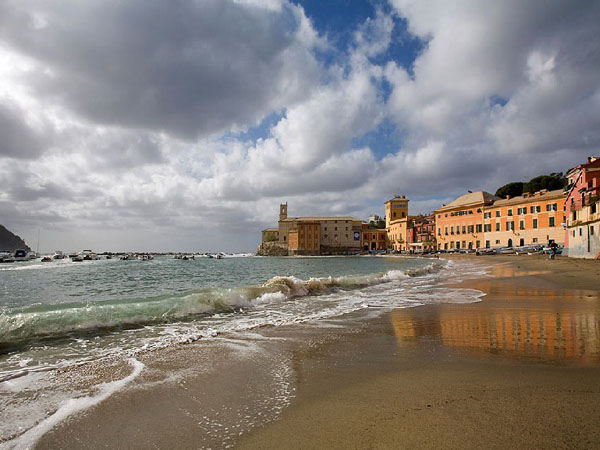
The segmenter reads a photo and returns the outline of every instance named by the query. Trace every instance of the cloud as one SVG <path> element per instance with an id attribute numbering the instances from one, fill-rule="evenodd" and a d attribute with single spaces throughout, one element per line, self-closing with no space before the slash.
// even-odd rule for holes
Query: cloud
<path id="1" fill-rule="evenodd" d="M 61 105 L 96 123 L 161 131 L 188 139 L 254 123 L 270 113 L 294 103 L 310 90 L 319 74 L 318 66 L 306 44 L 308 38 L 315 41 L 299 8 L 284 2 L 279 8 L 263 8 L 252 2 L 234 2 L 229 0 L 183 1 L 171 4 L 153 0 L 136 0 L 127 2 L 98 0 L 83 2 L 72 0 L 57 3 L 31 0 L 9 0 L 0 5 L 0 39 L 13 50 L 35 58 L 44 69 L 30 75 L 30 87 L 35 93 Z"/>
<path id="2" fill-rule="evenodd" d="M 16 105 L 9 103 L 2 103 L 0 100 L 0 135 L 2 138 L 0 144 L 0 157 L 7 157 L 29 159 L 40 155 L 45 148 L 45 144 L 41 133 L 31 124 L 27 123 L 24 112 Z"/>

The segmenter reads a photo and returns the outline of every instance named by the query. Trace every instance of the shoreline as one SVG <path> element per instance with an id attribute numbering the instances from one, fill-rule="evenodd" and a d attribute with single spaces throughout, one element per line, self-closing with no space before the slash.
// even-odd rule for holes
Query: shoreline
<path id="1" fill-rule="evenodd" d="M 230 448 L 467 448 L 593 448 L 600 439 L 600 356 L 599 343 L 600 291 L 591 288 L 600 266 L 584 261 L 567 271 L 572 262 L 521 256 L 478 257 L 457 254 L 456 259 L 469 259 L 492 266 L 491 275 L 449 285 L 484 291 L 487 295 L 478 303 L 429 305 L 396 310 L 366 320 L 360 313 L 310 326 L 267 327 L 256 330 L 249 342 L 229 338 L 226 346 L 194 344 L 147 356 L 138 387 L 118 393 L 97 406 L 56 426 L 39 440 L 35 448 Z M 183 367 L 185 376 L 165 383 L 164 374 Z M 274 373 L 278 373 L 276 387 L 263 385 Z M 202 370 L 212 364 L 212 374 Z"/>

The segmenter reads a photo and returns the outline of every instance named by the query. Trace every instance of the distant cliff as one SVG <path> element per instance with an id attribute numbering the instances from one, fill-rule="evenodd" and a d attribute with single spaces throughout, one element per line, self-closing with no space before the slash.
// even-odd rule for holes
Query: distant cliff
<path id="1" fill-rule="evenodd" d="M 13 251 L 19 249 L 31 250 L 20 237 L 7 230 L 4 226 L 0 225 L 0 250 Z"/>

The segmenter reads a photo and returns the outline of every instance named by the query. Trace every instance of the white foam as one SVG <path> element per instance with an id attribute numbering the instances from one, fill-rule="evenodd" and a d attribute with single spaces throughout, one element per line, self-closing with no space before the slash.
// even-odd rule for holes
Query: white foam
<path id="1" fill-rule="evenodd" d="M 140 374 L 145 366 L 139 361 L 134 359 L 130 359 L 133 369 L 132 373 L 123 379 L 98 385 L 99 393 L 93 396 L 89 396 L 70 399 L 66 401 L 51 415 L 18 437 L 0 445 L 0 449 L 30 449 L 46 433 L 59 423 L 63 421 L 70 416 L 98 404 L 123 388 Z"/>

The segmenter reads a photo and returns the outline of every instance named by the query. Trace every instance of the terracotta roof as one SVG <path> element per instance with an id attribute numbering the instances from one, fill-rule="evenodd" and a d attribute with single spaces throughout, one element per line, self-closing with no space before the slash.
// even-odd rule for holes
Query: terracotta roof
<path id="1" fill-rule="evenodd" d="M 265 228 L 267 229 L 263 229 L 262 232 L 277 232 L 280 230 L 277 228 Z"/>
<path id="2" fill-rule="evenodd" d="M 527 197 L 522 196 L 512 197 L 509 199 L 500 199 L 495 201 L 491 206 L 494 207 L 517 204 L 526 203 L 533 203 L 542 200 L 542 201 L 554 198 L 559 198 L 564 197 L 565 193 L 562 188 L 557 190 L 548 191 L 542 194 L 540 192 L 532 194 Z"/>
<path id="3" fill-rule="evenodd" d="M 436 211 L 442 211 L 464 206 L 474 206 L 479 204 L 490 203 L 501 199 L 487 192 L 483 191 L 478 191 L 476 192 L 470 192 L 459 197 L 453 201 L 446 205 L 442 207 L 437 209 Z"/>

